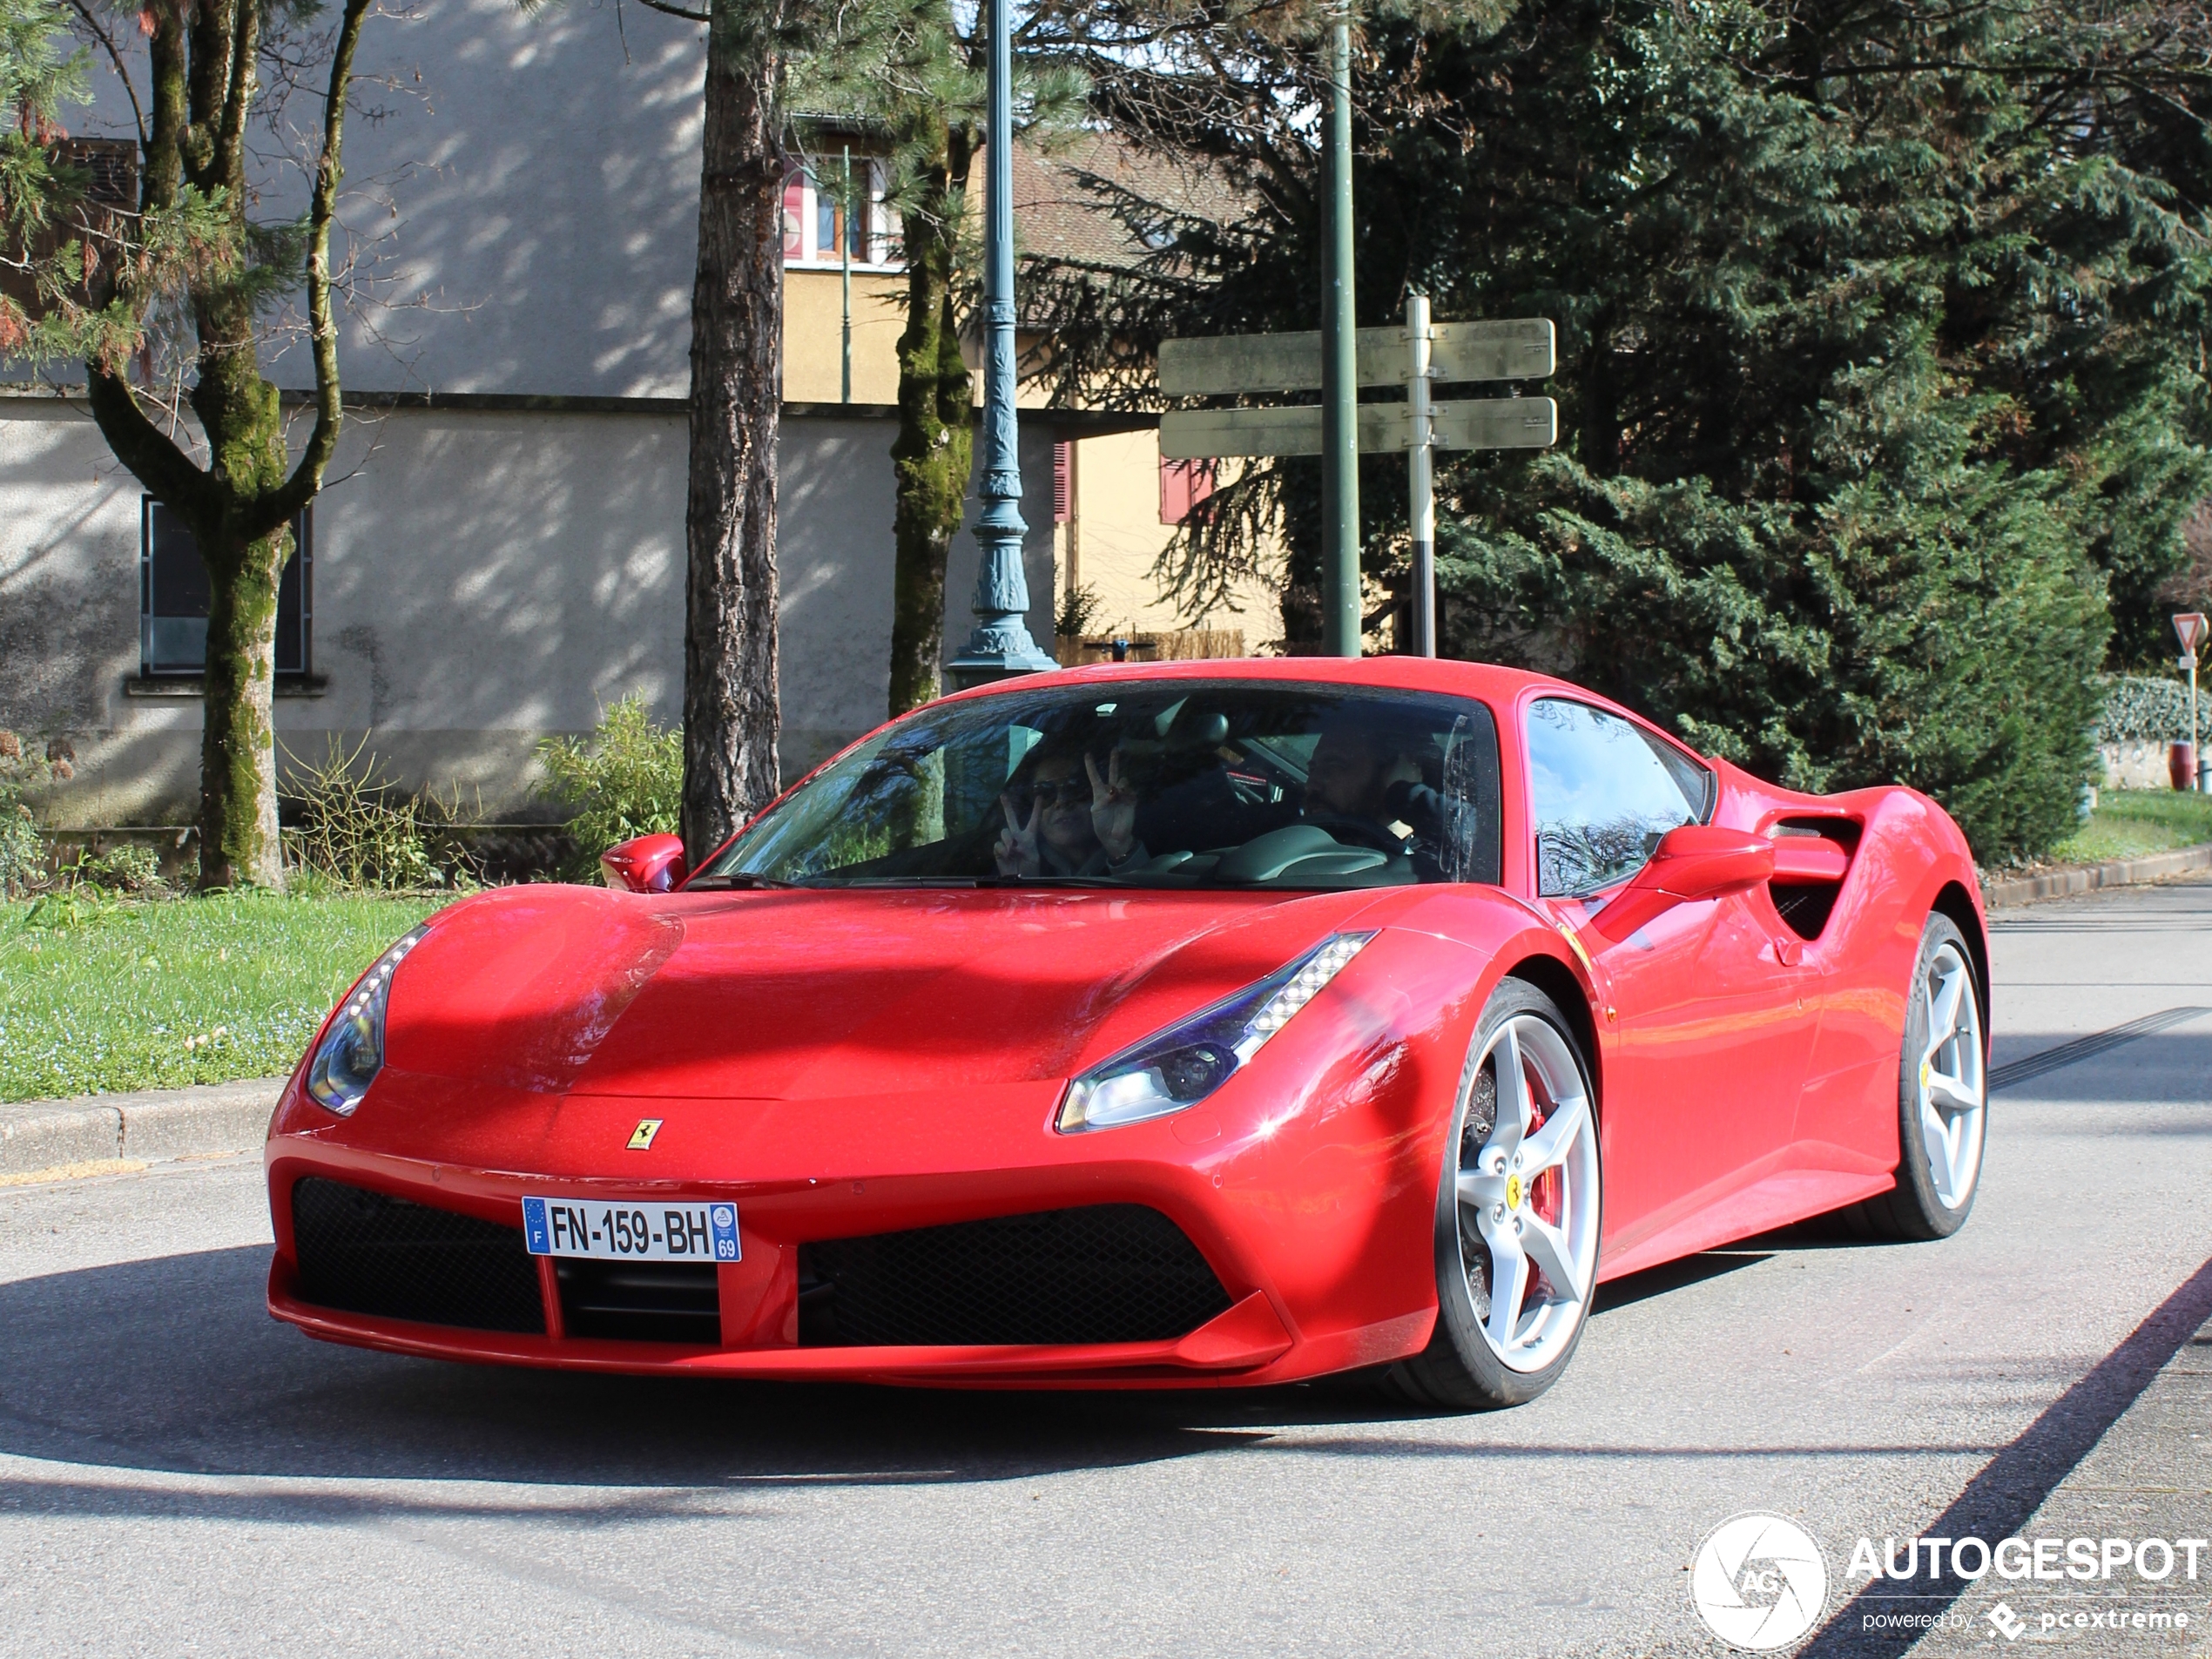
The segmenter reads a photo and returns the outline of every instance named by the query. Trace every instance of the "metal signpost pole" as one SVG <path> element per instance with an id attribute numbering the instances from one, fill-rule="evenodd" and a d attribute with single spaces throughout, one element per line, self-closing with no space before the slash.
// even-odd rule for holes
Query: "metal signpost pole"
<path id="1" fill-rule="evenodd" d="M 1406 302 L 1406 330 L 1409 344 L 1408 416 L 1409 522 L 1413 557 L 1413 653 L 1433 658 L 1437 648 L 1434 570 L 1434 504 L 1433 471 L 1433 434 L 1430 405 L 1431 346 L 1428 298 L 1425 294 L 1409 293 Z"/>
<path id="2" fill-rule="evenodd" d="M 1018 508 L 1022 491 L 1016 414 L 1012 185 L 1010 0 L 988 0 L 989 43 L 986 172 L 987 205 L 984 301 L 986 380 L 981 462 L 982 509 L 974 532 L 981 553 L 973 608 L 978 623 L 948 669 L 957 685 L 965 686 L 1058 666 L 1035 645 L 1025 623 L 1030 601 L 1022 556 L 1027 527 Z"/>
<path id="3" fill-rule="evenodd" d="M 1359 454 L 1357 338 L 1354 300 L 1349 29 L 1348 0 L 1341 0 L 1330 35 L 1330 92 L 1325 138 L 1328 188 L 1323 316 L 1323 651 L 1327 655 L 1357 658 L 1362 654 L 1362 597 L 1359 572 Z"/>

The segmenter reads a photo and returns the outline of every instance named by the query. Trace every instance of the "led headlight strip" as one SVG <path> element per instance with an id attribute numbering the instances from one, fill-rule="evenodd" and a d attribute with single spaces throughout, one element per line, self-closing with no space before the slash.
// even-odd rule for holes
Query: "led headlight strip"
<path id="1" fill-rule="evenodd" d="M 331 1021 L 310 1064 L 306 1088 L 310 1097 L 327 1109 L 341 1116 L 352 1115 L 383 1064 L 386 1016 L 392 977 L 398 965 L 428 932 L 428 922 L 411 930 L 383 954 L 359 981 Z"/>
<path id="2" fill-rule="evenodd" d="M 1056 1121 L 1060 1132 L 1071 1133 L 1123 1126 L 1185 1109 L 1216 1090 L 1341 971 L 1375 934 L 1369 932 L 1337 934 L 1272 975 L 1159 1031 L 1070 1082 Z"/>

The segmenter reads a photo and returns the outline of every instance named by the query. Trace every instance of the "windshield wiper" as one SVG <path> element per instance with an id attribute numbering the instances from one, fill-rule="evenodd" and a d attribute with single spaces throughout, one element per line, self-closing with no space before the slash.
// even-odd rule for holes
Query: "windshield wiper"
<path id="1" fill-rule="evenodd" d="M 694 892 L 729 888 L 792 889 L 800 887 L 802 883 L 750 872 L 738 872 L 727 873 L 698 876 L 686 884 L 685 891 Z"/>

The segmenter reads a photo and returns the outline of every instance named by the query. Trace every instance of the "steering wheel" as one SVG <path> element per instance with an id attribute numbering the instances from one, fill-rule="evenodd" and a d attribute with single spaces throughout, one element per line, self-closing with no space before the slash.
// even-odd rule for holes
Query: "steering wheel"
<path id="1" fill-rule="evenodd" d="M 1305 813 L 1299 821 L 1320 829 L 1341 844 L 1364 846 L 1390 854 L 1402 854 L 1406 844 L 1377 823 L 1356 816 L 1330 812 Z"/>

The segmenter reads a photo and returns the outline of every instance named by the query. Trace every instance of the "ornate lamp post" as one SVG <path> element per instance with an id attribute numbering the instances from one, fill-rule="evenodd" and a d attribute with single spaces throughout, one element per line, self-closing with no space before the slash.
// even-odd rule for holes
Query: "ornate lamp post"
<path id="1" fill-rule="evenodd" d="M 1025 624 L 1029 597 L 1022 560 L 1022 543 L 1028 528 L 1020 513 L 1021 481 L 1016 410 L 1012 186 L 1010 0 L 987 0 L 989 51 L 986 165 L 987 215 L 984 302 L 986 378 L 982 433 L 981 512 L 974 532 L 981 555 L 973 608 L 978 623 L 948 671 L 958 688 L 1057 666 L 1038 649 Z"/>

